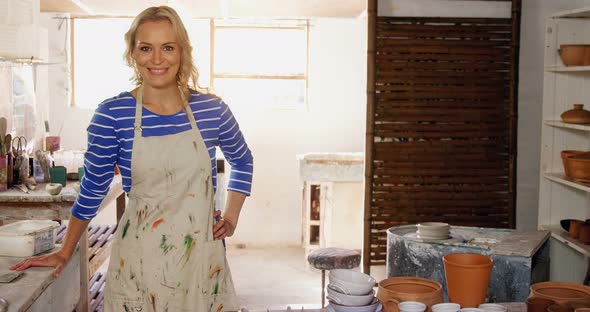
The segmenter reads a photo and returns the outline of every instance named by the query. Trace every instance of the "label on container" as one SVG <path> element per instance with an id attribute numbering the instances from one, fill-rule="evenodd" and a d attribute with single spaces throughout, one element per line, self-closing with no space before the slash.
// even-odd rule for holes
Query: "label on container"
<path id="1" fill-rule="evenodd" d="M 34 246 L 34 253 L 35 255 L 46 251 L 53 248 L 54 246 L 54 232 L 52 228 L 51 230 L 35 235 Z"/>

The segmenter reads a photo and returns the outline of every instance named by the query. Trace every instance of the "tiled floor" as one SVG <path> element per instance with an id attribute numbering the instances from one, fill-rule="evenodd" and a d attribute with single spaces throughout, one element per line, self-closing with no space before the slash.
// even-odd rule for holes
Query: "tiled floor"
<path id="1" fill-rule="evenodd" d="M 230 265 L 238 297 L 242 306 L 252 311 L 263 311 L 277 309 L 284 309 L 288 306 L 296 310 L 302 307 L 311 309 L 321 307 L 321 272 L 307 265 L 304 249 L 300 247 L 282 248 L 250 248 L 240 249 L 229 246 L 227 253 L 228 261 Z M 378 281 L 385 278 L 385 267 L 371 267 L 371 275 Z M 326 283 L 328 283 L 328 276 L 326 271 Z"/>
<path id="2" fill-rule="evenodd" d="M 227 255 L 240 305 L 250 311 L 285 310 L 288 306 L 295 310 L 303 308 L 310 309 L 321 308 L 321 271 L 308 266 L 303 248 L 299 247 L 269 248 L 238 248 L 234 246 L 228 246 Z M 385 272 L 383 267 L 372 267 L 371 275 L 378 281 L 384 278 Z M 100 270 L 105 271 L 107 267 L 106 262 Z M 329 279 L 326 275 L 326 284 Z M 102 312 L 99 306 L 98 312 Z"/>

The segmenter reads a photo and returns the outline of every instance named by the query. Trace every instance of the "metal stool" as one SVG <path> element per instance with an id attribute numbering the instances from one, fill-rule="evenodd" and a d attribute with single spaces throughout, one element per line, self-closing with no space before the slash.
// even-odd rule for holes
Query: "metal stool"
<path id="1" fill-rule="evenodd" d="M 309 255 L 307 259 L 309 264 L 313 266 L 313 267 L 322 271 L 322 308 L 324 308 L 325 302 L 325 270 L 342 269 L 352 269 L 359 266 L 361 258 L 360 252 L 354 250 L 338 248 L 321 248 L 313 250 Z"/>

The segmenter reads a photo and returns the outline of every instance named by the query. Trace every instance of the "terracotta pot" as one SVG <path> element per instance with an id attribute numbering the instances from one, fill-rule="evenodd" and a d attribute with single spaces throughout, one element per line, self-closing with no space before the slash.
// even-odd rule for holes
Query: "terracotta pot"
<path id="1" fill-rule="evenodd" d="M 564 303 L 560 304 L 556 303 L 548 307 L 547 310 L 549 312 L 574 312 L 574 308 L 569 305 Z"/>
<path id="2" fill-rule="evenodd" d="M 546 312 L 548 307 L 553 304 L 555 304 L 555 301 L 548 299 L 541 298 L 537 297 L 533 297 L 531 298 L 527 298 L 525 302 L 527 307 L 527 312 Z"/>
<path id="3" fill-rule="evenodd" d="M 469 254 L 449 254 L 443 257 L 448 294 L 450 302 L 459 303 L 463 308 L 472 307 L 476 307 L 485 302 L 489 282 L 493 265 L 493 259 L 488 256 L 477 254 Z"/>
<path id="4" fill-rule="evenodd" d="M 561 114 L 561 118 L 563 122 L 567 123 L 578 124 L 586 124 L 590 123 L 590 111 L 586 110 L 583 109 L 584 105 L 582 104 L 573 104 L 574 108 L 565 112 Z"/>
<path id="5" fill-rule="evenodd" d="M 569 168 L 569 158 L 577 155 L 585 153 L 584 151 L 570 150 L 565 150 L 561 152 L 561 155 L 564 168 L 564 172 L 566 176 L 570 177 L 571 176 Z"/>
<path id="6" fill-rule="evenodd" d="M 590 287 L 575 283 L 563 282 L 543 282 L 530 285 L 531 292 L 530 297 L 549 299 L 554 301 L 557 303 L 565 303 L 570 302 L 590 300 Z"/>
<path id="7" fill-rule="evenodd" d="M 378 288 L 377 297 L 383 305 L 383 312 L 398 312 L 397 303 L 404 301 L 416 301 L 421 302 L 427 305 L 427 311 L 431 312 L 431 306 L 435 304 L 443 302 L 442 285 L 432 280 L 416 277 L 393 277 L 380 281 L 378 284 Z"/>
<path id="8" fill-rule="evenodd" d="M 568 165 L 571 177 L 577 182 L 586 183 L 590 183 L 590 153 L 579 154 L 568 158 Z"/>
<path id="9" fill-rule="evenodd" d="M 582 243 L 587 245 L 590 244 L 590 224 L 586 223 L 580 223 L 579 234 L 579 241 Z"/>
<path id="10" fill-rule="evenodd" d="M 588 57 L 589 49 L 589 45 L 577 44 L 564 44 L 560 46 L 559 54 L 565 66 L 581 66 L 590 64 L 589 55 Z"/>
<path id="11" fill-rule="evenodd" d="M 579 237 L 580 229 L 584 221 L 578 220 L 571 220 L 570 222 L 569 233 L 569 237 L 574 239 Z"/>

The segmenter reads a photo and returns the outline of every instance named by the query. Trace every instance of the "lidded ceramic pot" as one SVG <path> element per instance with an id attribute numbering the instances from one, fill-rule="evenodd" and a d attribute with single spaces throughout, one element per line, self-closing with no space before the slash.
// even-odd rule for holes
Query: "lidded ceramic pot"
<path id="1" fill-rule="evenodd" d="M 567 123 L 578 124 L 590 124 L 590 111 L 583 109 L 584 105 L 582 104 L 573 104 L 574 108 L 565 112 L 561 114 L 561 118 L 563 122 Z"/>

